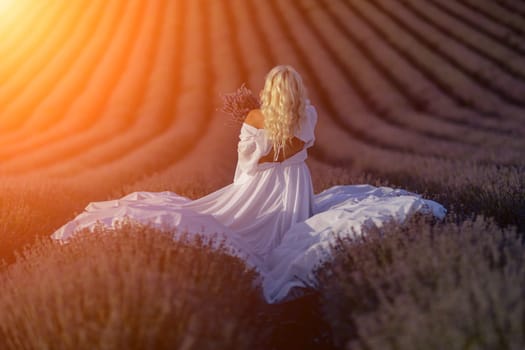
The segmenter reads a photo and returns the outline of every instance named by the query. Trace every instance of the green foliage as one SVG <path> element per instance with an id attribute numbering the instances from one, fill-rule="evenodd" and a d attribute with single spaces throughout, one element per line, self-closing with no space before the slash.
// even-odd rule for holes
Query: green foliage
<path id="1" fill-rule="evenodd" d="M 342 240 L 337 248 L 336 258 L 330 267 L 320 272 L 325 319 L 331 324 L 335 340 L 339 347 L 350 349 L 522 349 L 525 345 L 525 298 L 525 261 L 523 241 L 514 229 L 501 229 L 491 220 L 480 217 L 457 224 L 451 221 L 434 225 L 419 218 L 401 226 L 392 223 L 379 230 L 370 231 L 363 237 L 354 241 Z"/>

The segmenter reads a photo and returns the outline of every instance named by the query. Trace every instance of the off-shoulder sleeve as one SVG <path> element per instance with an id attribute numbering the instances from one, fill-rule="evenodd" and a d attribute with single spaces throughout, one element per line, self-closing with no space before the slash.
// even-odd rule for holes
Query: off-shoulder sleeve
<path id="1" fill-rule="evenodd" d="M 264 130 L 253 127 L 244 124 L 241 128 L 237 150 L 238 150 L 238 160 L 234 178 L 234 182 L 238 182 L 245 176 L 251 176 L 256 172 L 259 159 L 270 152 L 271 148 L 271 144 L 269 142 Z"/>
<path id="2" fill-rule="evenodd" d="M 317 121 L 317 112 L 314 106 L 310 104 L 307 104 L 305 118 L 300 122 L 299 127 L 295 135 L 295 136 L 305 142 L 305 146 L 309 147 L 313 146 L 315 139 L 315 134 L 314 132 Z"/>

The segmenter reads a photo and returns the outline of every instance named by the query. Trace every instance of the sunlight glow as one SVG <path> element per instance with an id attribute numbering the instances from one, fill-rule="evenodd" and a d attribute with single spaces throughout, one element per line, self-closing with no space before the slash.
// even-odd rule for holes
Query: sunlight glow
<path id="1" fill-rule="evenodd" d="M 179 93 L 180 78 L 173 70 L 179 67 L 183 57 L 177 46 L 181 41 L 178 29 L 184 22 L 176 10 L 185 8 L 181 2 L 166 0 L 0 0 L 0 175 L 6 174 L 13 175 L 45 169 L 46 173 L 69 176 L 74 172 L 86 171 L 96 164 L 109 164 L 137 150 L 141 140 L 147 140 L 166 125 L 173 112 L 171 108 Z"/>
<path id="2" fill-rule="evenodd" d="M 5 38 L 10 36 L 10 32 L 16 28 L 22 23 L 24 22 L 24 15 L 27 11 L 26 6 L 28 5 L 26 0 L 0 0 L 0 41 L 3 41 Z"/>
<path id="3" fill-rule="evenodd" d="M 97 13 L 89 12 L 92 3 L 101 4 L 101 1 L 70 1 L 0 0 L 0 55 L 2 62 L 0 69 L 0 116 L 0 131 L 8 131 L 20 126 L 34 116 L 44 113 L 48 115 L 51 109 L 54 115 L 59 112 L 58 106 L 74 98 L 68 89 L 56 89 L 66 76 L 67 69 L 82 53 L 83 45 L 93 31 L 93 21 L 85 21 L 94 19 Z M 34 126 L 39 125 L 40 129 L 51 126 L 50 122 L 44 122 L 41 117 L 38 124 L 30 123 Z M 48 96 L 59 95 L 58 102 L 49 102 Z M 45 109 L 41 109 L 39 105 L 43 105 Z"/>
<path id="4" fill-rule="evenodd" d="M 10 7 L 14 5 L 17 1 L 15 0 L 0 0 L 0 12 L 4 12 L 9 10 Z"/>

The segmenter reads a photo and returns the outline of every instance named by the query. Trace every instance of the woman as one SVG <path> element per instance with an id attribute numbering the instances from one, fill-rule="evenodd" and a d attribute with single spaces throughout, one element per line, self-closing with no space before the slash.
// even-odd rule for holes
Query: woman
<path id="1" fill-rule="evenodd" d="M 178 206 L 175 213 L 166 213 L 165 223 L 174 224 L 180 229 L 189 231 L 222 232 L 235 231 L 250 248 L 250 252 L 259 265 L 267 254 L 279 243 L 283 233 L 290 228 L 292 224 L 305 220 L 312 215 L 313 195 L 310 173 L 304 161 L 307 157 L 307 148 L 314 144 L 314 129 L 317 118 L 315 108 L 308 102 L 305 89 L 299 74 L 291 66 L 277 66 L 268 73 L 261 95 L 261 108 L 250 112 L 242 126 L 238 146 L 238 161 L 233 183 L 215 192 L 194 201 L 169 193 L 162 194 L 162 200 L 169 198 L 170 204 Z M 119 203 L 115 201 L 92 203 L 88 206 L 87 211 L 103 215 L 99 220 L 111 223 L 124 215 L 141 219 L 148 212 L 147 218 L 157 217 L 161 207 L 138 208 L 131 203 L 123 203 L 124 200 L 138 201 L 156 201 L 159 205 L 163 204 L 158 194 L 138 192 L 122 198 Z M 92 226 L 93 214 L 86 220 L 74 220 L 74 225 L 66 226 L 56 232 L 52 237 L 64 239 L 74 233 L 72 228 Z M 188 216 L 197 219 L 194 226 L 192 221 L 188 220 Z M 149 209 L 154 209 L 154 213 L 149 213 Z M 181 213 L 178 208 L 184 209 Z"/>
<path id="2" fill-rule="evenodd" d="M 125 217 L 164 228 L 198 234 L 212 238 L 217 236 L 225 242 L 231 253 L 240 257 L 259 272 L 262 278 L 264 297 L 271 303 L 286 300 L 292 288 L 317 283 L 312 273 L 316 266 L 330 257 L 330 245 L 340 236 L 360 234 L 363 227 L 371 223 L 379 225 L 393 217 L 401 221 L 415 211 L 426 212 L 440 217 L 444 215 L 444 207 L 408 192 L 384 187 L 378 188 L 368 185 L 336 186 L 314 196 L 309 169 L 306 164 L 307 150 L 315 141 L 314 131 L 317 120 L 316 110 L 310 103 L 300 75 L 290 65 L 275 66 L 267 75 L 261 95 L 261 108 L 250 111 L 241 127 L 238 146 L 238 160 L 233 183 L 197 200 L 191 200 L 171 192 L 135 192 L 118 200 L 90 203 L 84 212 L 55 232 L 52 237 L 59 240 L 68 240 L 78 229 L 93 228 L 96 222 L 111 226 Z"/>

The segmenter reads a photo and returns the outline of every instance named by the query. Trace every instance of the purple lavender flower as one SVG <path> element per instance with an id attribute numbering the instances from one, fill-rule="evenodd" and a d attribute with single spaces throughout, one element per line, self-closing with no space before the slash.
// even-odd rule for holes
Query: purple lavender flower
<path id="1" fill-rule="evenodd" d="M 230 120 L 235 124 L 239 123 L 239 125 L 243 123 L 247 115 L 252 109 L 256 109 L 260 107 L 260 102 L 259 98 L 254 95 L 250 89 L 246 88 L 244 82 L 235 92 L 222 94 L 221 96 L 223 101 L 223 106 L 219 109 L 230 116 Z"/>

